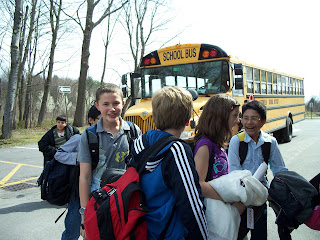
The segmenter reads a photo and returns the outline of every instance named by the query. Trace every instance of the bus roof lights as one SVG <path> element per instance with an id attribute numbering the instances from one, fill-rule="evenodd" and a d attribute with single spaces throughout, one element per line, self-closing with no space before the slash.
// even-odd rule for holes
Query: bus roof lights
<path id="1" fill-rule="evenodd" d="M 210 52 L 210 57 L 216 57 L 217 55 L 217 51 L 214 49 L 213 48 Z"/>
<path id="2" fill-rule="evenodd" d="M 204 50 L 202 53 L 203 58 L 208 58 L 209 56 L 209 51 L 208 50 Z"/>
<path id="3" fill-rule="evenodd" d="M 151 64 L 153 65 L 157 63 L 157 61 L 153 56 L 150 60 Z"/>
<path id="4" fill-rule="evenodd" d="M 149 58 L 145 58 L 144 60 L 144 64 L 147 66 L 150 65 L 150 59 Z"/>

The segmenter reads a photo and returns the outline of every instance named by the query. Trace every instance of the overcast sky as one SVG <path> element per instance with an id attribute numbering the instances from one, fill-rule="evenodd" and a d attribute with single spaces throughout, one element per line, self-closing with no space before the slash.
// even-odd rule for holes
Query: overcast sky
<path id="1" fill-rule="evenodd" d="M 318 0 L 299 1 L 295 0 L 270 0 L 266 1 L 256 0 L 172 0 L 172 12 L 163 14 L 163 18 L 170 18 L 173 14 L 175 17 L 173 22 L 166 31 L 158 32 L 154 35 L 155 41 L 146 49 L 148 53 L 161 47 L 164 42 L 176 34 L 179 30 L 183 30 L 182 35 L 165 45 L 170 46 L 179 43 L 204 43 L 216 45 L 223 49 L 230 55 L 256 65 L 305 78 L 305 91 L 306 101 L 313 95 L 320 96 L 319 61 L 320 49 L 319 45 L 320 41 L 319 27 L 320 23 L 320 4 Z M 127 37 L 123 31 L 117 30 L 109 49 L 106 81 L 120 83 L 120 75 L 133 70 L 133 64 L 129 52 Z M 68 40 L 58 46 L 63 53 L 56 56 L 55 61 L 61 61 L 67 57 L 72 60 L 55 66 L 55 74 L 63 77 L 78 78 L 80 71 L 80 62 L 82 35 L 74 31 L 69 35 Z M 89 63 L 89 75 L 95 80 L 100 81 L 103 63 L 103 48 L 102 39 L 103 31 L 99 28 L 94 28 L 90 49 L 91 53 Z"/>

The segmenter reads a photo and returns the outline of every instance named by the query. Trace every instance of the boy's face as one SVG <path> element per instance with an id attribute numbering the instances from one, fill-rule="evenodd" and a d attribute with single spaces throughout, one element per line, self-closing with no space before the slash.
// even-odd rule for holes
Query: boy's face
<path id="1" fill-rule="evenodd" d="M 258 139 L 260 133 L 260 129 L 262 128 L 266 121 L 267 120 L 262 120 L 260 114 L 255 110 L 251 109 L 247 109 L 243 114 L 242 120 L 243 126 L 248 135 L 253 139 Z"/>
<path id="2" fill-rule="evenodd" d="M 57 130 L 59 131 L 63 131 L 66 125 L 67 125 L 66 121 L 57 120 L 56 124 L 57 126 Z"/>
<path id="3" fill-rule="evenodd" d="M 124 105 L 124 101 L 122 99 L 118 94 L 114 93 L 102 93 L 104 94 L 100 95 L 100 99 L 95 104 L 98 110 L 100 111 L 104 121 L 109 121 L 107 122 L 113 123 L 119 121 L 119 119 L 121 115 L 122 109 Z"/>
<path id="4" fill-rule="evenodd" d="M 90 117 L 89 116 L 88 120 L 90 126 L 98 123 L 99 120 L 101 116 L 101 114 L 94 119 Z"/>

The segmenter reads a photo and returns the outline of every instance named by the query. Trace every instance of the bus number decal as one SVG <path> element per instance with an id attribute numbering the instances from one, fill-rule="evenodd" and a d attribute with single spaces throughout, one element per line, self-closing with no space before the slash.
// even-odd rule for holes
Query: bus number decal
<path id="1" fill-rule="evenodd" d="M 273 105 L 273 99 L 269 99 L 269 105 Z"/>
<path id="2" fill-rule="evenodd" d="M 261 100 L 261 102 L 265 105 L 267 105 L 267 100 Z"/>
<path id="3" fill-rule="evenodd" d="M 187 58 L 192 58 L 196 57 L 196 48 L 191 48 L 193 49 L 185 49 L 185 51 L 181 50 L 168 51 L 163 53 L 163 61 L 168 61 Z"/>

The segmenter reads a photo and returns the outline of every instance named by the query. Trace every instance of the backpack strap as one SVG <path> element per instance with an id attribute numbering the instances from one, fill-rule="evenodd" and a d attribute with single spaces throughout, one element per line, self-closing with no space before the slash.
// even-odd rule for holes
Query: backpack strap
<path id="1" fill-rule="evenodd" d="M 240 161 L 240 165 L 242 165 L 246 158 L 248 150 L 248 143 L 247 143 L 244 141 L 245 137 L 245 132 L 243 131 L 237 134 L 237 135 L 239 139 L 239 153 Z"/>
<path id="2" fill-rule="evenodd" d="M 86 134 L 88 143 L 89 151 L 91 156 L 92 164 L 92 170 L 93 170 L 97 167 L 99 160 L 99 137 L 97 133 L 96 134 L 97 125 L 95 124 L 86 129 Z"/>
<path id="3" fill-rule="evenodd" d="M 139 175 L 144 171 L 145 167 L 146 164 L 150 156 L 155 156 L 166 146 L 170 143 L 176 141 L 184 141 L 172 135 L 166 135 L 158 140 L 153 144 L 146 150 L 145 151 L 142 156 L 138 163 L 137 163 L 135 167 Z"/>
<path id="4" fill-rule="evenodd" d="M 262 154 L 265 162 L 268 166 L 268 164 L 270 156 L 271 142 L 263 142 L 265 143 L 261 146 L 262 150 Z"/>
<path id="5" fill-rule="evenodd" d="M 241 166 L 244 162 L 246 158 L 248 151 L 248 143 L 244 141 L 245 137 L 245 132 L 243 131 L 237 134 L 237 135 L 239 139 L 239 150 L 240 164 Z M 271 142 L 264 142 L 261 146 L 263 158 L 267 165 L 268 165 L 268 163 L 270 156 Z"/>
<path id="6" fill-rule="evenodd" d="M 129 144 L 129 149 L 135 139 L 138 137 L 138 133 L 134 123 L 130 122 L 131 121 L 126 121 L 130 128 L 130 130 L 124 130 L 125 134 L 127 135 L 127 139 Z"/>

